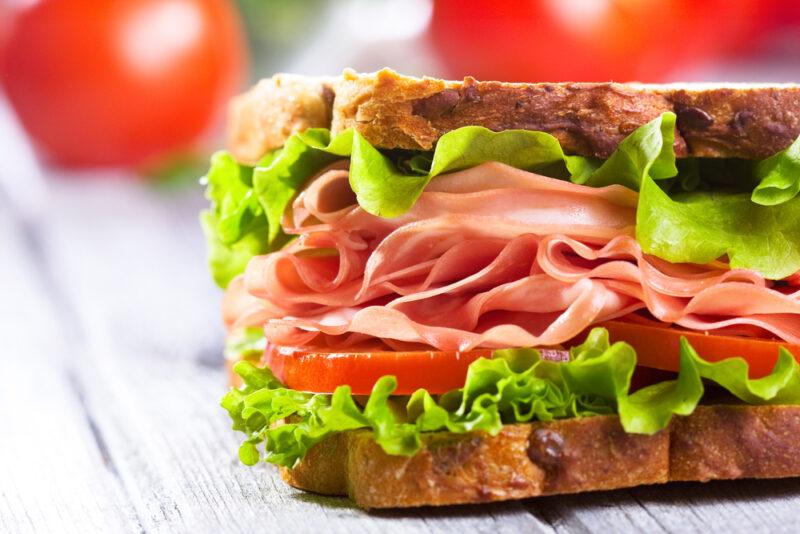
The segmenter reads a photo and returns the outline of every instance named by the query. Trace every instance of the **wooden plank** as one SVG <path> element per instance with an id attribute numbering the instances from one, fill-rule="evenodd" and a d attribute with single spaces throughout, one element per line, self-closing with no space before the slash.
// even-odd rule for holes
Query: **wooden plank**
<path id="1" fill-rule="evenodd" d="M 531 500 L 527 502 L 528 509 L 552 525 L 557 532 L 666 532 L 672 532 L 662 525 L 652 516 L 647 508 L 629 497 L 624 491 L 611 491 L 577 495 L 557 496 Z"/>
<path id="2" fill-rule="evenodd" d="M 677 531 L 685 524 L 719 525 L 733 532 L 769 532 L 796 531 L 797 511 L 800 507 L 800 479 L 776 480 L 718 481 L 705 484 L 691 483 L 682 483 L 661 487 L 647 487 L 630 490 L 630 495 L 647 508 L 656 520 L 670 530 Z"/>
<path id="3" fill-rule="evenodd" d="M 0 356 L 0 418 L 3 428 L 0 444 L 0 532 L 38 532 L 141 531 L 139 521 L 124 488 L 106 457 L 106 450 L 80 392 L 70 348 L 74 336 L 66 335 L 65 328 L 72 324 L 57 312 L 38 273 L 40 266 L 28 239 L 25 225 L 14 219 L 4 199 L 0 197 L 0 248 L 3 252 L 0 262 L 0 337 L 3 341 Z"/>

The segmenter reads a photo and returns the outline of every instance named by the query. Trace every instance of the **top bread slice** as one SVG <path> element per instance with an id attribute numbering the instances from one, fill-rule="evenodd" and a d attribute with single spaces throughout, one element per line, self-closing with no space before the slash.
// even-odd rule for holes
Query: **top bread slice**
<path id="1" fill-rule="evenodd" d="M 637 127 L 670 110 L 678 115 L 675 148 L 678 157 L 697 157 L 762 159 L 784 149 L 800 134 L 800 84 L 675 84 L 663 85 L 604 83 L 524 83 L 482 82 L 469 77 L 461 81 L 407 77 L 387 69 L 364 75 L 347 70 L 338 78 L 314 78 L 279 74 L 258 84 L 232 101 L 229 118 L 229 150 L 242 163 L 253 163 L 270 150 L 279 148 L 291 134 L 313 127 L 329 128 L 336 133 L 352 126 L 374 146 L 385 149 L 431 150 L 440 136 L 461 126 L 478 125 L 495 131 L 522 129 L 548 132 L 558 138 L 566 153 L 607 158 L 622 140 Z"/>

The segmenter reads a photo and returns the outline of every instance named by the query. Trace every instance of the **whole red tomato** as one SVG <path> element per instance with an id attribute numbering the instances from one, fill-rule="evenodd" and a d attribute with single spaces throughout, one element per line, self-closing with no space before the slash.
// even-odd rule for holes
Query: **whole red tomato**
<path id="1" fill-rule="evenodd" d="M 677 68 L 690 66 L 748 46 L 753 36 L 766 25 L 770 10 L 778 0 L 471 0 L 436 0 L 430 32 L 432 40 L 439 51 L 450 76 L 459 77 L 470 74 L 478 78 L 514 81 L 596 81 L 615 80 L 663 81 Z"/>
<path id="2" fill-rule="evenodd" d="M 234 6 L 227 0 L 41 0 L 13 14 L 6 37 L 0 73 L 9 98 L 22 123 L 44 154 L 59 164 L 71 165 L 134 165 L 168 151 L 188 147 L 211 123 L 223 102 L 237 90 L 243 78 L 246 56 L 242 31 Z"/>

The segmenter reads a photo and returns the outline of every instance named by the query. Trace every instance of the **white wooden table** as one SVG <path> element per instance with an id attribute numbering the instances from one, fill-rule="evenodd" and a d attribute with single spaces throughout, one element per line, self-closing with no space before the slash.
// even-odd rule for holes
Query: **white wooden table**
<path id="1" fill-rule="evenodd" d="M 313 496 L 284 486 L 271 466 L 244 467 L 235 459 L 239 439 L 218 403 L 226 388 L 221 353 L 223 334 L 219 316 L 220 293 L 207 274 L 197 212 L 204 204 L 199 189 L 166 192 L 125 180 L 71 180 L 62 178 L 49 181 L 49 194 L 43 214 L 24 221 L 0 192 L 0 532 L 316 532 L 494 532 L 752 532 L 800 530 L 800 480 L 683 484 L 500 504 L 367 514 L 353 507 L 347 499 Z"/>

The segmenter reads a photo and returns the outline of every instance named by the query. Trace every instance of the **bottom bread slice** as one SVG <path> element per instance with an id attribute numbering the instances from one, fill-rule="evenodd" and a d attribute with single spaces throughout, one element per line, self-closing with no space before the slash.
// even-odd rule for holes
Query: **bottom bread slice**
<path id="1" fill-rule="evenodd" d="M 283 479 L 292 486 L 309 491 L 332 495 L 348 495 L 361 508 L 388 508 L 489 502 L 548 495 L 621 488 L 675 481 L 706 481 L 715 479 L 800 477 L 800 406 L 766 406 L 717 405 L 698 407 L 691 416 L 675 418 L 667 429 L 650 436 L 625 433 L 616 415 L 507 425 L 495 437 L 484 433 L 460 434 L 441 432 L 424 434 L 422 450 L 412 457 L 387 455 L 365 429 L 335 435 L 316 445 L 294 469 L 280 468 Z"/>

